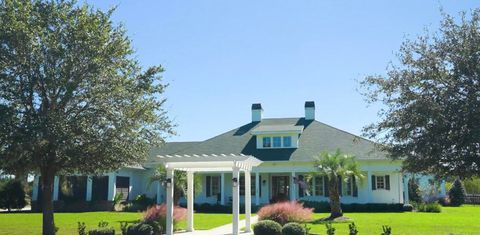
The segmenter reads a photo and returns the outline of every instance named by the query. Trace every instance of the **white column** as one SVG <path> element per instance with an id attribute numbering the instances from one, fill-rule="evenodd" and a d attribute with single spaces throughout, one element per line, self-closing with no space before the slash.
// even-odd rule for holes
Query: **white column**
<path id="1" fill-rule="evenodd" d="M 194 219 L 193 215 L 194 203 L 194 173 L 188 170 L 187 175 L 187 231 L 192 232 L 194 231 Z"/>
<path id="2" fill-rule="evenodd" d="M 259 172 L 256 172 L 255 175 L 255 205 L 258 206 L 260 205 L 260 194 L 259 196 L 260 188 L 260 183 L 261 183 L 259 179 L 260 178 L 259 176 Z"/>
<path id="3" fill-rule="evenodd" d="M 244 178 L 245 176 L 245 232 L 251 232 L 251 176 L 250 171 L 245 171 Z"/>
<path id="4" fill-rule="evenodd" d="M 171 184 L 166 184 L 167 187 L 166 200 L 167 211 L 166 216 L 166 231 L 165 231 L 167 235 L 173 235 L 173 214 L 174 206 L 173 204 L 174 190 L 173 184 L 174 186 L 174 170 L 169 168 L 167 168 L 167 180 L 170 179 Z"/>
<path id="5" fill-rule="evenodd" d="M 86 201 L 91 201 L 92 197 L 92 190 L 93 178 L 89 176 L 87 176 L 86 194 Z"/>
<path id="6" fill-rule="evenodd" d="M 409 203 L 409 196 L 408 189 L 409 189 L 408 185 L 409 179 L 408 175 L 404 175 L 403 180 L 404 180 L 403 182 L 404 198 L 404 203 Z"/>
<path id="7" fill-rule="evenodd" d="M 38 199 L 38 191 L 40 190 L 39 187 L 39 177 L 37 176 L 34 177 L 32 192 L 32 201 L 37 201 Z"/>
<path id="8" fill-rule="evenodd" d="M 225 205 L 225 173 L 221 173 L 221 177 L 220 190 L 221 191 L 220 195 L 221 199 L 220 197 L 220 203 L 221 205 Z"/>
<path id="9" fill-rule="evenodd" d="M 56 201 L 58 200 L 59 196 L 59 177 L 57 176 L 54 177 L 53 194 L 53 200 Z"/>
<path id="10" fill-rule="evenodd" d="M 290 199 L 291 201 L 295 201 L 297 196 L 296 183 L 294 179 L 295 177 L 295 172 L 291 172 L 291 192 Z"/>
<path id="11" fill-rule="evenodd" d="M 156 202 L 157 204 L 161 204 L 161 184 L 158 180 L 156 183 Z"/>
<path id="12" fill-rule="evenodd" d="M 236 186 L 232 181 L 232 211 L 233 215 L 232 224 L 232 229 L 233 235 L 238 235 L 239 233 L 239 186 L 240 182 L 239 173 L 239 168 L 235 167 L 233 167 L 232 172 L 232 180 L 235 179 L 237 180 Z"/>
<path id="13" fill-rule="evenodd" d="M 116 175 L 113 171 L 112 173 L 108 174 L 108 200 L 112 202 L 115 196 L 116 180 Z"/>

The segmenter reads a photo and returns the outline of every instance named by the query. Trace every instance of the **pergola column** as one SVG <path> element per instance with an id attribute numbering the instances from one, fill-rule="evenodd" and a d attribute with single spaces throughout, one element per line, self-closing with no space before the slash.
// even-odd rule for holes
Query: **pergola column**
<path id="1" fill-rule="evenodd" d="M 257 171 L 255 174 L 255 205 L 258 206 L 259 206 L 260 202 L 259 194 L 260 190 L 260 185 L 259 174 Z"/>
<path id="2" fill-rule="evenodd" d="M 192 171 L 188 171 L 187 174 L 187 231 L 192 232 L 194 231 L 194 219 L 193 215 L 194 203 L 194 172 Z"/>
<path id="3" fill-rule="evenodd" d="M 233 215 L 232 224 L 232 234 L 234 235 L 238 235 L 239 233 L 239 182 L 240 184 L 239 175 L 239 168 L 237 167 L 233 167 L 232 170 L 232 180 L 235 182 L 232 182 L 232 211 Z"/>
<path id="4" fill-rule="evenodd" d="M 251 176 L 250 171 L 245 171 L 244 178 L 245 176 L 245 232 L 251 232 Z"/>
<path id="5" fill-rule="evenodd" d="M 221 173 L 221 177 L 220 190 L 220 194 L 221 198 L 220 199 L 220 203 L 221 205 L 225 205 L 225 173 Z"/>
<path id="6" fill-rule="evenodd" d="M 174 182 L 174 170 L 170 168 L 167 168 L 167 179 L 168 183 L 167 181 L 166 203 L 167 208 L 166 221 L 166 231 L 165 231 L 167 235 L 173 235 L 173 215 L 174 205 L 173 201 L 174 193 L 174 186 L 173 188 Z"/>

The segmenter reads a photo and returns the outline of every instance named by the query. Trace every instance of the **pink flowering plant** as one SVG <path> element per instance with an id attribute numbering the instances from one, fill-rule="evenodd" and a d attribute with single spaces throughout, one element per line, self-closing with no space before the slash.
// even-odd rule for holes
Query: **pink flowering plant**
<path id="1" fill-rule="evenodd" d="M 300 223 L 307 222 L 312 220 L 313 208 L 307 208 L 303 207 L 303 204 L 295 201 L 292 202 L 289 201 L 285 202 L 281 202 L 264 206 L 260 209 L 257 213 L 259 220 L 272 220 L 277 222 L 283 225 L 289 222 L 296 222 Z"/>
<path id="2" fill-rule="evenodd" d="M 149 208 L 143 213 L 143 218 L 144 222 L 148 223 L 153 222 L 158 222 L 162 227 L 164 230 L 166 227 L 166 218 L 167 208 L 165 204 L 160 204 L 162 205 L 156 205 Z M 177 226 L 179 222 L 184 221 L 186 220 L 187 210 L 186 208 L 178 207 L 180 206 L 175 206 L 173 212 L 173 225 L 175 230 L 177 230 Z"/>

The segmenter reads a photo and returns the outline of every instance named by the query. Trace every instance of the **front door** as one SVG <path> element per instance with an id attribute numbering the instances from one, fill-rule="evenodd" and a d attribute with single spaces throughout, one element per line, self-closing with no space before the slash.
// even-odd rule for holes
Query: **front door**
<path id="1" fill-rule="evenodd" d="M 272 176 L 272 199 L 271 197 L 272 202 L 284 201 L 289 200 L 289 176 Z"/>

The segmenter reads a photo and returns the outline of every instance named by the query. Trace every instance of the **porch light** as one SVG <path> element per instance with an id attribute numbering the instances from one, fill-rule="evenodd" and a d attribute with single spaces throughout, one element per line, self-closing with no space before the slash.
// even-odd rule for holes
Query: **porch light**
<path id="1" fill-rule="evenodd" d="M 235 176 L 235 178 L 232 178 L 233 187 L 237 187 L 238 185 L 238 180 Z"/>
<path id="2" fill-rule="evenodd" d="M 167 178 L 165 182 L 166 182 L 167 187 L 171 187 L 172 181 L 172 179 L 171 178 Z"/>
<path id="3" fill-rule="evenodd" d="M 294 184 L 295 183 L 299 182 L 298 181 L 297 177 L 293 177 Z"/>
<path id="4" fill-rule="evenodd" d="M 266 180 L 262 180 L 262 185 L 266 185 Z"/>

